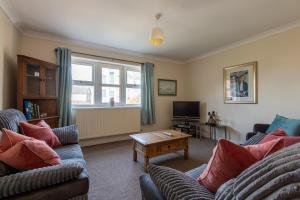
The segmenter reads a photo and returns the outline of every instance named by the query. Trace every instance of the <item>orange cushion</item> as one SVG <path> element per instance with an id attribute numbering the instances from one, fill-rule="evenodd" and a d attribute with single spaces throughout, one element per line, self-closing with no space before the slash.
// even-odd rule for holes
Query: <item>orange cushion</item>
<path id="1" fill-rule="evenodd" d="M 31 140 L 24 140 L 20 142 L 19 142 L 9 149 L 4 152 L 0 153 L 0 160 L 10 166 L 20 170 L 28 170 L 43 167 L 60 164 L 61 160 L 57 153 L 43 141 L 38 140 L 34 139 L 29 139 Z"/>
<path id="2" fill-rule="evenodd" d="M 61 144 L 58 138 L 54 133 L 50 127 L 46 122 L 42 120 L 38 124 L 34 125 L 26 122 L 20 122 L 20 126 L 22 130 L 22 133 L 27 136 L 32 137 L 36 139 L 45 141 L 49 146 L 53 148 L 54 147 L 61 146 Z"/>
<path id="3" fill-rule="evenodd" d="M 283 147 L 283 141 L 279 140 L 263 145 L 253 145 L 246 147 L 241 146 L 233 143 L 227 140 L 221 139 L 216 146 L 213 151 L 213 155 L 210 160 L 206 168 L 198 178 L 198 182 L 203 185 L 212 192 L 216 192 L 221 185 L 231 179 L 239 175 L 243 171 L 250 166 L 259 160 L 268 155 Z"/>
<path id="4" fill-rule="evenodd" d="M 289 136 L 282 128 L 278 128 L 280 129 L 277 129 L 271 133 L 270 133 L 266 136 L 265 136 L 263 140 L 261 140 L 259 144 L 263 144 L 270 141 L 275 140 L 280 138 L 284 140 L 284 146 L 286 147 L 294 144 L 300 142 L 300 136 Z"/>
<path id="5" fill-rule="evenodd" d="M 31 139 L 31 138 L 21 134 L 13 132 L 13 131 L 3 128 L 2 131 L 2 136 L 0 142 L 0 153 L 5 151 L 13 146 L 17 143 L 26 139 Z"/>

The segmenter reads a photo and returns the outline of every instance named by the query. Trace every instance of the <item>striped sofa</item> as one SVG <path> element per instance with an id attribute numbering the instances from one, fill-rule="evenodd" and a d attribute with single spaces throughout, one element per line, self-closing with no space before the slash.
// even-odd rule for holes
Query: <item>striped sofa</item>
<path id="1" fill-rule="evenodd" d="M 251 166 L 235 178 L 230 180 L 222 185 L 215 194 L 211 192 L 201 185 L 196 180 L 205 169 L 206 163 L 185 173 L 180 172 L 176 170 L 161 166 L 150 165 L 148 174 L 141 175 L 139 180 L 143 200 L 210 200 L 216 199 L 219 200 L 243 199 L 248 200 L 259 199 L 279 199 L 283 200 L 294 199 L 299 199 L 300 195 L 300 143 L 299 143 L 280 150 Z M 269 125 L 267 124 L 256 124 L 252 132 L 247 134 L 247 141 L 242 145 L 250 145 L 259 143 L 266 135 L 265 132 Z"/>
<path id="2" fill-rule="evenodd" d="M 145 174 L 141 176 L 140 177 L 139 182 L 140 180 L 140 186 L 143 200 L 165 200 L 167 199 L 157 187 L 151 178 L 149 174 Z M 185 175 L 186 175 L 194 180 L 196 180 L 200 175 L 205 168 L 206 166 L 206 164 L 204 164 L 200 166 L 185 173 Z M 203 193 L 203 197 L 204 197 L 208 196 L 212 198 L 206 198 L 209 200 L 214 199 L 214 195 L 205 188 L 203 187 L 201 191 Z"/>
<path id="3" fill-rule="evenodd" d="M 89 187 L 89 180 L 88 173 L 86 169 L 86 163 L 83 156 L 80 145 L 78 143 L 78 132 L 76 125 L 52 129 L 58 137 L 63 146 L 54 149 L 60 157 L 62 161 L 61 165 L 52 166 L 26 171 L 19 171 L 8 166 L 4 163 L 0 161 L 0 199 L 31 200 L 53 200 L 51 199 L 60 200 L 58 199 L 67 200 L 82 200 L 87 199 L 87 195 Z M 17 132 L 19 132 L 19 121 L 26 121 L 25 117 L 22 112 L 14 109 L 8 109 L 6 110 L 0 111 L 0 131 L 4 128 Z"/>

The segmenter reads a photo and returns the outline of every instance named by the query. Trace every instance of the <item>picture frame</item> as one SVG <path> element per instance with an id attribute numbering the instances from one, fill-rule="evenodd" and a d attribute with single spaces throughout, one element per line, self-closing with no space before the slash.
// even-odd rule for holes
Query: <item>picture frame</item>
<path id="1" fill-rule="evenodd" d="M 158 79 L 158 95 L 161 96 L 177 96 L 177 80 L 162 79 Z"/>
<path id="2" fill-rule="evenodd" d="M 257 61 L 251 62 L 233 66 L 223 68 L 224 88 L 224 103 L 229 104 L 257 104 L 258 101 L 257 96 Z"/>

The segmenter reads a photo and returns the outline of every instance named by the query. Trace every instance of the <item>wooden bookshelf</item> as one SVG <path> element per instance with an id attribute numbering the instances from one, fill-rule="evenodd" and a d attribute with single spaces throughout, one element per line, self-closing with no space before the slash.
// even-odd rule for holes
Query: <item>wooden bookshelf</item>
<path id="1" fill-rule="evenodd" d="M 24 101 L 28 101 L 32 104 L 37 106 L 34 107 L 39 109 L 35 109 L 35 115 L 31 118 L 27 121 L 34 124 L 41 120 L 45 120 L 51 127 L 58 127 L 59 116 L 58 113 L 58 103 L 57 99 L 58 91 L 58 86 L 57 82 L 58 78 L 58 66 L 52 63 L 47 62 L 37 59 L 22 55 L 18 55 L 18 95 L 17 99 L 18 109 L 22 111 L 26 114 L 26 111 L 24 107 Z M 39 114 L 43 113 L 47 113 L 47 117 L 41 118 Z M 26 116 L 29 117 L 28 113 Z M 38 114 L 37 110 L 40 112 Z"/>

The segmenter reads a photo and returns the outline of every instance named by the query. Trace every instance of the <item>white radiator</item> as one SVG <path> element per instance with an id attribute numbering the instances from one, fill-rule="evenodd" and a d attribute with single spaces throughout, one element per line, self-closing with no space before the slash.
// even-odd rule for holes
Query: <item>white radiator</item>
<path id="1" fill-rule="evenodd" d="M 140 121 L 140 108 L 82 108 L 74 110 L 76 124 L 79 126 L 80 135 L 80 139 L 88 139 L 122 134 L 139 132 L 141 130 Z"/>

